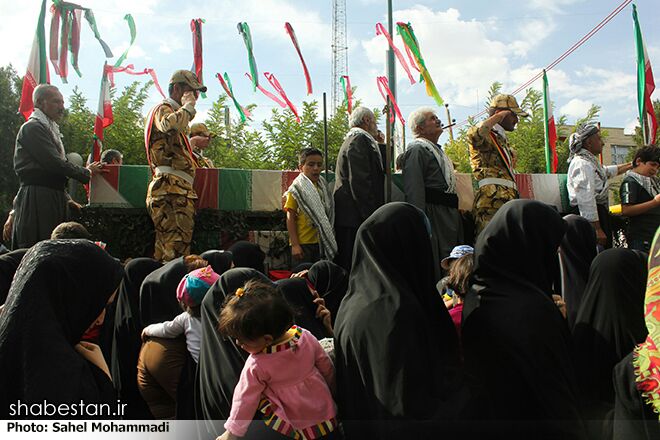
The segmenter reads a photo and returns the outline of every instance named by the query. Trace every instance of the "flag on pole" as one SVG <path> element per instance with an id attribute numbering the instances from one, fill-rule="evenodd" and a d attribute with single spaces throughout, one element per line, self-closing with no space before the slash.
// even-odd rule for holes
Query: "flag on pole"
<path id="1" fill-rule="evenodd" d="M 150 75 L 157 89 L 163 98 L 165 98 L 157 78 L 156 72 L 150 68 L 146 68 L 141 71 L 135 71 L 134 66 L 130 64 L 124 67 L 108 65 L 106 61 L 103 68 L 103 71 L 99 99 L 99 103 L 95 120 L 94 129 L 94 141 L 92 149 L 92 155 L 93 161 L 99 161 L 103 147 L 104 135 L 104 129 L 113 124 L 113 113 L 110 90 L 115 86 L 114 81 L 114 74 L 122 72 L 127 74 L 136 76 L 143 75 Z"/>
<path id="2" fill-rule="evenodd" d="M 543 107 L 544 121 L 545 143 L 546 173 L 556 173 L 557 171 L 558 159 L 556 147 L 557 137 L 557 131 L 552 109 L 552 104 L 550 99 L 548 83 L 546 72 L 547 71 L 543 70 Z"/>
<path id="3" fill-rule="evenodd" d="M 27 120 L 33 111 L 34 107 L 32 99 L 32 95 L 34 90 L 38 84 L 49 83 L 49 74 L 46 56 L 45 29 L 46 0 L 42 1 L 38 23 L 25 75 L 23 81 L 21 96 L 19 107 L 19 111 L 24 117 Z"/>
<path id="4" fill-rule="evenodd" d="M 640 26 L 638 20 L 636 5 L 633 4 L 633 15 L 637 61 L 637 88 L 639 117 L 644 140 L 645 144 L 654 144 L 656 140 L 656 134 L 658 125 L 651 98 L 651 96 L 655 88 L 653 74 L 647 51 L 643 40 Z"/>
<path id="5" fill-rule="evenodd" d="M 113 68 L 106 63 L 104 65 L 97 112 L 94 127 L 94 141 L 92 155 L 92 161 L 99 161 L 102 149 L 103 149 L 104 129 L 113 123 L 113 113 L 110 92 L 110 83 L 108 75 L 108 71 Z"/>
<path id="6" fill-rule="evenodd" d="M 206 21 L 198 17 L 198 19 L 191 19 L 190 25 L 192 33 L 194 62 L 193 63 L 193 69 L 200 84 L 203 84 L 203 62 L 202 29 L 202 24 Z M 202 91 L 201 96 L 206 99 L 206 94 Z"/>

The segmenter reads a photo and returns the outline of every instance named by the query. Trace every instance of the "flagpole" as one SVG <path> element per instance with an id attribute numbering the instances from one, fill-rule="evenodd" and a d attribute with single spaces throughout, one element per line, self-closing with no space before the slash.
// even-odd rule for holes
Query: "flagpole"
<path id="1" fill-rule="evenodd" d="M 326 96 L 326 92 L 323 92 L 323 116 L 324 138 L 324 149 L 325 175 L 326 183 L 328 180 L 328 164 L 329 160 L 328 155 L 328 143 L 327 120 L 327 111 Z"/>
<path id="2" fill-rule="evenodd" d="M 547 91 L 548 86 L 547 82 L 547 78 L 545 68 L 543 71 L 543 98 L 544 104 L 543 108 L 544 124 L 545 152 L 546 170 L 546 174 L 551 174 L 551 161 L 550 146 L 549 131 L 548 110 L 550 103 L 548 102 Z"/>
<path id="3" fill-rule="evenodd" d="M 387 204 L 391 201 L 392 187 L 392 165 L 394 146 L 394 140 L 395 124 L 390 122 L 389 113 L 392 107 L 392 103 L 388 96 L 387 102 L 386 127 L 386 152 L 385 156 L 386 160 L 386 179 L 385 200 Z M 392 98 L 396 101 L 396 79 L 394 53 L 392 47 L 389 47 L 387 53 L 387 61 L 388 83 L 392 94 Z M 392 0 L 388 0 L 388 33 L 393 36 L 393 17 Z"/>

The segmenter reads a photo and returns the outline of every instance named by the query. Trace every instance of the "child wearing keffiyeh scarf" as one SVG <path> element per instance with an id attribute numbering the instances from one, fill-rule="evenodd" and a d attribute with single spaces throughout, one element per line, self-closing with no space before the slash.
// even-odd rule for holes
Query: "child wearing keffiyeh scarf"
<path id="1" fill-rule="evenodd" d="M 660 182 L 656 176 L 660 163 L 660 148 L 649 146 L 638 148 L 633 160 L 634 168 L 627 172 L 620 188 L 620 193 L 622 205 L 622 215 L 629 217 L 629 222 L 626 237 L 629 248 L 640 250 L 648 252 L 655 232 L 660 224 Z"/>
<path id="2" fill-rule="evenodd" d="M 284 209 L 287 213 L 287 228 L 290 240 L 292 256 L 298 262 L 308 262 L 313 263 L 321 259 L 332 260 L 338 251 L 333 229 L 334 215 L 333 197 L 328 191 L 326 181 L 321 175 L 323 160 L 322 152 L 313 148 L 305 148 L 300 152 L 299 167 L 301 172 L 288 189 Z"/>

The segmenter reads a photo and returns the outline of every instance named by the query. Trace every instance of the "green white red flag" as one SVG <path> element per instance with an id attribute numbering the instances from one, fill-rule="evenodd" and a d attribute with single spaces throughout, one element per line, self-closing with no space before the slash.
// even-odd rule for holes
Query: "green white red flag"
<path id="1" fill-rule="evenodd" d="M 25 75 L 23 81 L 21 96 L 19 107 L 19 111 L 24 117 L 27 120 L 32 113 L 34 108 L 32 97 L 33 92 L 38 84 L 49 83 L 50 80 L 46 55 L 45 28 L 46 0 L 42 0 L 38 23 Z"/>
<path id="2" fill-rule="evenodd" d="M 658 124 L 651 99 L 651 96 L 655 88 L 653 74 L 648 54 L 642 36 L 641 30 L 638 19 L 636 5 L 633 4 L 633 15 L 635 38 L 635 42 L 637 57 L 637 88 L 639 117 L 645 144 L 655 144 Z"/>
<path id="3" fill-rule="evenodd" d="M 132 64 L 122 67 L 108 65 L 106 61 L 104 65 L 100 91 L 98 108 L 94 128 L 94 143 L 92 149 L 92 155 L 93 161 L 99 161 L 102 149 L 103 149 L 104 129 L 113 124 L 113 113 L 110 90 L 114 85 L 114 74 L 121 72 L 131 75 L 150 75 L 157 89 L 165 100 L 165 96 L 159 84 L 156 73 L 152 68 L 146 68 L 141 71 L 135 71 Z"/>
<path id="4" fill-rule="evenodd" d="M 544 69 L 543 74 L 543 106 L 544 122 L 545 144 L 546 172 L 549 173 L 557 173 L 558 159 L 556 147 L 557 139 L 557 133 L 555 121 L 552 109 L 552 104 L 550 99 L 548 82 L 546 73 Z"/>

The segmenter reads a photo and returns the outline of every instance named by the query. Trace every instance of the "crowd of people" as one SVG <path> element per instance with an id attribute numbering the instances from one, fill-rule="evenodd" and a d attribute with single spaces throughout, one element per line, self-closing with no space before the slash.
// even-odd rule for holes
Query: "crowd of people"
<path id="1" fill-rule="evenodd" d="M 493 97 L 488 118 L 469 130 L 470 158 L 477 187 L 472 211 L 459 211 L 454 165 L 438 143 L 443 127 L 433 108 L 419 108 L 408 118 L 414 138 L 397 161 L 403 173 L 402 201 L 385 202 L 385 147 L 373 113 L 365 107 L 354 108 L 337 160 L 334 186 L 321 175 L 324 157 L 316 148 L 301 148 L 298 175 L 282 198 L 293 263 L 290 276 L 279 280 L 265 269 L 265 254 L 256 244 L 239 241 L 227 249 L 190 254 L 190 241 L 194 225 L 194 172 L 199 166 L 211 166 L 202 153 L 212 135 L 203 124 L 190 126 L 198 93 L 206 89 L 190 71 L 176 71 L 170 80 L 169 98 L 151 109 L 145 127 L 145 142 L 153 175 L 146 202 L 156 230 L 155 254 L 118 262 L 81 224 L 65 222 L 70 201 L 64 189 L 67 176 L 84 182 L 105 171 L 102 162 L 79 166 L 67 162 L 56 122 L 63 108 L 61 95 L 52 85 L 35 88 L 35 113 L 21 129 L 16 142 L 15 164 L 21 185 L 9 226 L 13 250 L 0 257 L 0 418 L 10 418 L 10 406 L 16 402 L 66 404 L 123 403 L 123 419 L 198 419 L 198 438 L 439 438 L 660 439 L 660 403 L 657 296 L 660 247 L 660 187 L 655 176 L 660 166 L 660 149 L 652 146 L 638 148 L 631 164 L 605 167 L 597 160 L 603 144 L 597 125 L 579 126 L 570 140 L 569 197 L 575 213 L 559 213 L 555 208 L 535 200 L 520 200 L 515 180 L 516 155 L 506 136 L 526 114 L 510 94 Z M 627 248 L 611 248 L 607 179 L 626 172 L 620 191 L 624 215 L 630 217 Z M 120 163 L 121 152 L 107 155 Z"/>

